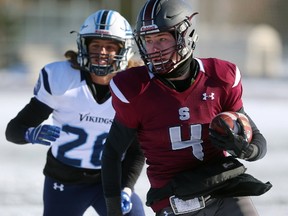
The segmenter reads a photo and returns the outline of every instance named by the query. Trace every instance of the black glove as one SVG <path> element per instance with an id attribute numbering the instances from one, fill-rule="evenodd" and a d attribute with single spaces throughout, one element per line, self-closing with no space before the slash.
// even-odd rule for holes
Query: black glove
<path id="1" fill-rule="evenodd" d="M 223 126 L 225 126 L 226 135 L 219 134 L 218 132 L 210 128 L 209 127 L 209 132 L 211 143 L 217 147 L 221 149 L 225 150 L 233 156 L 242 159 L 247 159 L 253 152 L 253 146 L 248 143 L 248 141 L 246 133 L 244 129 L 244 126 L 240 118 L 239 119 L 238 117 L 237 122 L 239 129 L 239 133 L 237 134 L 230 128 L 224 120 L 220 119 L 221 122 Z"/>

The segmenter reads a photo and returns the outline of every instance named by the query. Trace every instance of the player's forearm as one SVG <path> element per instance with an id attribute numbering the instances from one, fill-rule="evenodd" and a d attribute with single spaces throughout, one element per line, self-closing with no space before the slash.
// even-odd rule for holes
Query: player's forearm
<path id="1" fill-rule="evenodd" d="M 106 203 L 107 211 L 107 216 L 122 216 L 123 214 L 122 215 L 121 202 L 121 197 L 119 196 L 115 196 L 117 197 L 113 197 L 107 198 L 105 199 Z"/>
<path id="2" fill-rule="evenodd" d="M 102 179 L 102 183 L 105 197 L 111 197 L 120 196 L 121 190 L 121 168 L 122 170 L 121 163 L 121 154 L 115 150 L 110 142 L 109 137 L 104 145 L 104 148 L 102 156 L 102 169 L 101 173 Z"/>
<path id="3" fill-rule="evenodd" d="M 25 133 L 28 128 L 24 125 L 23 125 L 16 120 L 18 119 L 12 119 L 8 124 L 6 128 L 5 134 L 7 141 L 12 142 L 18 144 L 24 144 L 28 143 L 25 139 Z"/>
<path id="4" fill-rule="evenodd" d="M 242 113 L 243 113 L 248 117 L 250 124 L 252 128 L 253 136 L 251 142 L 250 142 L 253 147 L 253 151 L 250 157 L 245 160 L 249 161 L 253 161 L 258 160 L 262 158 L 266 155 L 267 149 L 267 142 L 265 138 L 260 131 L 254 122 L 251 118 L 246 112 L 245 114 L 244 108 L 243 108 L 238 111 Z"/>
<path id="5" fill-rule="evenodd" d="M 145 159 L 143 153 L 137 140 L 134 140 L 127 151 L 125 158 L 122 163 L 122 187 L 128 187 L 132 189 L 133 190 L 136 183 L 140 175 L 144 165 L 145 161 Z"/>
<path id="6" fill-rule="evenodd" d="M 121 191 L 123 188 L 122 183 L 122 160 L 125 152 L 130 152 L 129 145 L 134 138 L 135 132 L 128 129 L 119 124 L 114 121 L 110 129 L 109 134 L 104 145 L 104 148 L 102 156 L 102 184 L 105 198 L 108 205 L 112 212 L 112 213 L 107 215 L 113 215 L 113 216 L 118 214 L 121 208 L 121 200 L 117 199 L 121 196 Z M 129 174 L 126 173 L 126 179 L 128 179 Z M 125 136 L 122 135 L 125 134 Z"/>
<path id="7" fill-rule="evenodd" d="M 249 161 L 253 161 L 258 160 L 262 158 L 266 155 L 267 149 L 266 139 L 264 137 L 258 130 L 258 133 L 255 133 L 255 131 L 253 131 L 253 137 L 251 141 L 251 145 L 254 147 L 253 151 L 254 149 L 253 155 L 252 155 L 246 160 Z"/>

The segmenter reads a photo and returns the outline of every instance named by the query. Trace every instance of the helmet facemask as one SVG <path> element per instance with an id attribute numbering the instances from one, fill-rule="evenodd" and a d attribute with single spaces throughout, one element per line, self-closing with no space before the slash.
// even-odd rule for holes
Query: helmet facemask
<path id="1" fill-rule="evenodd" d="M 174 54 L 172 53 L 176 53 L 176 45 L 163 50 L 160 50 L 152 53 L 148 53 L 145 48 L 145 45 L 143 45 L 143 40 L 145 39 L 142 39 L 141 42 L 142 50 L 145 50 L 140 52 L 142 58 L 148 67 L 149 67 L 150 71 L 155 72 L 161 74 L 166 73 L 171 70 L 174 66 L 175 63 L 171 58 L 167 59 L 167 56 L 170 56 Z M 176 59 L 177 58 L 180 56 L 176 55 Z"/>
<path id="2" fill-rule="evenodd" d="M 115 56 L 111 57 L 113 56 L 109 54 L 93 53 L 90 53 L 88 56 L 89 60 L 88 62 L 89 72 L 94 73 L 97 75 L 102 76 L 104 76 L 115 71 L 117 71 L 116 63 L 120 61 L 118 60 L 117 60 Z M 100 63 L 100 61 L 105 61 L 106 63 L 107 64 Z M 92 60 L 93 58 L 93 62 Z"/>

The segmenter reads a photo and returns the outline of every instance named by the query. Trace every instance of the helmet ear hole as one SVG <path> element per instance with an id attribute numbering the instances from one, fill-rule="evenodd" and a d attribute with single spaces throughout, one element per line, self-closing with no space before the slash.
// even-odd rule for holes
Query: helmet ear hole
<path id="1" fill-rule="evenodd" d="M 188 41 L 187 46 L 191 47 L 192 49 L 195 48 L 196 45 L 194 40 L 195 36 L 194 38 L 195 34 L 194 36 L 195 30 L 194 28 L 190 33 L 188 37 Z"/>
<path id="2" fill-rule="evenodd" d="M 88 53 L 88 49 L 89 45 L 91 42 L 93 38 L 89 37 L 86 37 L 84 41 L 87 51 Z"/>
<path id="3" fill-rule="evenodd" d="M 195 29 L 193 29 L 189 35 L 189 37 L 192 37 L 195 31 Z"/>
<path id="4" fill-rule="evenodd" d="M 192 38 L 192 47 L 191 45 L 192 50 L 194 50 L 196 46 L 196 42 L 198 41 L 198 35 L 196 33 L 192 33 L 194 34 Z"/>

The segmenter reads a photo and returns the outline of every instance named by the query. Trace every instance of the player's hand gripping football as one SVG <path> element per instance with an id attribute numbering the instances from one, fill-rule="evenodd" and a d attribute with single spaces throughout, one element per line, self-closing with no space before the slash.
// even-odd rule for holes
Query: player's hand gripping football
<path id="1" fill-rule="evenodd" d="M 124 191 L 122 191 L 121 194 L 121 206 L 123 215 L 124 215 L 130 212 L 132 208 L 132 204 L 130 196 Z"/>
<path id="2" fill-rule="evenodd" d="M 233 156 L 242 159 L 249 158 L 253 151 L 253 146 L 248 144 L 248 140 L 244 127 L 242 120 L 239 118 L 237 118 L 237 123 L 239 128 L 238 133 L 238 134 L 233 131 L 223 119 L 220 119 L 221 122 L 225 129 L 227 135 L 222 135 L 220 134 L 216 131 L 210 128 L 209 127 L 209 132 L 211 143 L 217 147 L 221 149 L 225 150 Z"/>
<path id="3" fill-rule="evenodd" d="M 56 126 L 50 125 L 40 125 L 36 127 L 31 127 L 26 131 L 25 136 L 26 141 L 32 143 L 32 144 L 36 144 L 49 145 L 58 138 L 59 138 L 60 134 L 60 128 Z"/>

